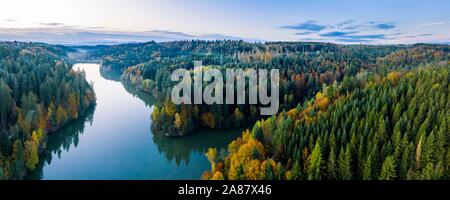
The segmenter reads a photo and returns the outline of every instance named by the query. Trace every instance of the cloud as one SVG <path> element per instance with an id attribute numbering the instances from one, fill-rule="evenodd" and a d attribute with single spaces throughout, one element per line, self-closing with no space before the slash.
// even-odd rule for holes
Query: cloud
<path id="1" fill-rule="evenodd" d="M 350 43 L 367 43 L 371 42 L 371 40 L 363 39 L 358 39 L 344 38 L 340 38 L 342 39 L 337 39 L 335 40 L 339 42 Z"/>
<path id="2" fill-rule="evenodd" d="M 154 34 L 171 35 L 177 36 L 192 37 L 194 36 L 192 35 L 181 32 L 166 30 L 153 30 L 151 31 L 145 32 L 143 33 Z"/>
<path id="3" fill-rule="evenodd" d="M 390 22 L 367 21 L 365 22 L 356 23 L 356 21 L 354 20 L 348 20 L 346 21 L 341 23 L 334 26 L 336 28 L 344 30 L 360 30 L 358 31 L 367 30 L 390 30 L 396 28 L 396 26 L 394 23 Z"/>
<path id="4" fill-rule="evenodd" d="M 384 23 L 379 23 L 375 25 L 376 27 L 376 28 L 384 30 L 389 30 L 395 28 L 396 26 L 392 24 Z"/>
<path id="5" fill-rule="evenodd" d="M 90 27 L 86 27 L 86 29 L 103 29 L 106 27 L 98 26 L 88 26 Z"/>
<path id="6" fill-rule="evenodd" d="M 318 34 L 322 37 L 325 37 L 337 40 L 338 41 L 350 41 L 354 42 L 356 41 L 358 42 L 376 40 L 383 39 L 387 39 L 386 35 L 384 34 L 360 34 L 358 35 L 356 31 L 350 32 L 333 31 L 331 32 L 324 33 L 322 34 Z"/>
<path id="7" fill-rule="evenodd" d="M 303 36 L 304 35 L 308 35 L 316 33 L 315 31 L 303 31 L 305 32 L 299 32 L 294 34 L 296 35 Z"/>
<path id="8" fill-rule="evenodd" d="M 312 34 L 316 34 L 319 36 L 316 38 L 312 38 L 315 40 L 324 40 L 332 42 L 339 42 L 350 43 L 363 42 L 368 43 L 380 40 L 389 40 L 393 38 L 389 38 L 395 36 L 393 33 L 389 33 L 393 29 L 397 27 L 394 22 L 366 21 L 358 21 L 354 19 L 350 19 L 334 24 L 324 25 L 315 21 L 308 21 L 297 25 L 291 26 L 284 26 L 280 28 L 300 30 L 303 30 L 294 34 L 298 36 L 303 38 L 300 40 L 310 39 L 313 37 L 307 37 Z"/>
<path id="9" fill-rule="evenodd" d="M 52 23 L 39 23 L 39 25 L 44 26 L 64 26 L 64 24 L 62 23 L 50 22 Z"/>
<path id="10" fill-rule="evenodd" d="M 426 34 L 412 35 L 410 35 L 402 37 L 403 38 L 411 38 L 426 37 L 434 35 L 429 33 L 428 33 Z"/>
<path id="11" fill-rule="evenodd" d="M 426 27 L 439 26 L 443 25 L 450 24 L 450 21 L 442 21 L 440 22 L 435 22 L 423 24 L 422 27 Z"/>
<path id="12" fill-rule="evenodd" d="M 17 20 L 13 18 L 9 18 L 4 20 L 6 22 L 13 22 L 17 21 Z"/>
<path id="13" fill-rule="evenodd" d="M 351 19 L 347 20 L 338 24 L 337 26 L 343 26 L 354 23 L 356 21 L 354 19 Z"/>
<path id="14" fill-rule="evenodd" d="M 315 23 L 315 21 L 309 21 L 295 25 L 280 26 L 282 27 L 280 28 L 286 29 L 301 30 L 306 31 L 310 31 L 317 32 L 322 30 L 326 28 L 327 28 L 327 26 Z"/>
<path id="15" fill-rule="evenodd" d="M 428 33 L 426 34 L 416 35 L 420 37 L 432 36 L 433 34 Z"/>
<path id="16" fill-rule="evenodd" d="M 304 41 L 313 42 L 321 42 L 325 41 L 325 39 L 317 38 L 303 38 L 300 40 Z"/>
<path id="17" fill-rule="evenodd" d="M 221 40 L 225 39 L 232 40 L 238 40 L 242 38 L 218 34 L 193 35 L 181 32 L 171 31 L 163 31 L 159 30 L 142 32 L 129 32 L 109 31 L 105 30 L 100 27 L 97 29 L 92 29 L 66 26 L 62 25 L 55 25 L 51 26 L 32 28 L 0 28 L 0 40 L 13 41 L 24 41 L 43 42 L 52 44 L 75 45 L 96 45 L 100 44 L 107 45 L 153 41 L 161 42 L 179 40 L 193 40 L 197 39 L 208 40 Z"/>
<path id="18" fill-rule="evenodd" d="M 371 34 L 367 35 L 350 35 L 344 36 L 345 38 L 356 39 L 371 39 L 369 40 L 378 39 L 387 39 L 386 34 Z"/>
<path id="19" fill-rule="evenodd" d="M 319 34 L 320 36 L 325 37 L 343 37 L 347 36 L 351 34 L 358 33 L 355 31 L 349 32 L 333 31 L 332 32 L 322 33 L 324 34 Z"/>

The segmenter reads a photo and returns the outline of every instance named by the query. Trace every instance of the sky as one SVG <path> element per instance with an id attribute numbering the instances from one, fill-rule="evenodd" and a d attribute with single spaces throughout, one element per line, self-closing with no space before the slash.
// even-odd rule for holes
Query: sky
<path id="1" fill-rule="evenodd" d="M 444 0 L 338 0 L 188 0 L 23 0 L 2 0 L 0 8 L 0 40 L 36 41 L 49 43 L 86 45 L 99 44 L 114 44 L 130 42 L 183 40 L 190 39 L 242 39 L 248 41 L 311 41 L 350 44 L 400 44 L 423 43 L 441 43 L 450 44 L 450 0 Z"/>

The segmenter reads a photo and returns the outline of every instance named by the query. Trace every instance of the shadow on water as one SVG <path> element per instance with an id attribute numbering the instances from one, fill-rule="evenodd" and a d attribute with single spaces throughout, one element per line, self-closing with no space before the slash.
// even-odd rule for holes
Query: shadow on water
<path id="1" fill-rule="evenodd" d="M 179 165 L 183 162 L 187 165 L 189 164 L 191 154 L 194 153 L 204 154 L 209 148 L 213 147 L 217 148 L 220 153 L 221 148 L 222 149 L 226 150 L 229 143 L 241 135 L 243 129 L 235 129 L 226 131 L 205 129 L 200 129 L 188 135 L 179 137 L 167 137 L 159 135 L 154 134 L 153 138 L 153 142 L 157 144 L 158 150 L 160 154 L 164 154 L 167 159 L 171 161 L 175 160 L 176 164 Z"/>
<path id="2" fill-rule="evenodd" d="M 83 134 L 86 124 L 93 124 L 93 117 L 95 110 L 95 105 L 86 111 L 86 114 L 70 123 L 57 131 L 49 134 L 48 139 L 46 143 L 46 148 L 44 152 L 40 155 L 40 159 L 37 165 L 35 170 L 28 174 L 24 179 L 32 179 L 34 180 L 43 179 L 43 169 L 45 164 L 50 165 L 52 161 L 54 155 L 58 156 L 58 160 L 61 156 L 61 153 L 64 151 L 69 152 L 72 145 L 76 148 L 78 146 L 79 138 L 80 134 Z"/>

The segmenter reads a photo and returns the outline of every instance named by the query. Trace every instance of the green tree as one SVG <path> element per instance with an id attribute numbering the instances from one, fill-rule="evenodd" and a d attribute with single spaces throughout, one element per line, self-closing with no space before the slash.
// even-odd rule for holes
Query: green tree
<path id="1" fill-rule="evenodd" d="M 334 150 L 334 147 L 331 147 L 328 159 L 327 168 L 328 179 L 330 180 L 334 180 L 337 179 L 336 159 L 336 158 Z"/>
<path id="2" fill-rule="evenodd" d="M 388 156 L 383 163 L 381 171 L 381 174 L 379 178 L 381 180 L 392 180 L 397 177 L 396 173 L 396 169 L 395 162 L 393 156 Z"/>
<path id="3" fill-rule="evenodd" d="M 311 180 L 320 180 L 321 178 L 321 172 L 322 156 L 320 144 L 317 142 L 311 155 L 310 160 L 310 164 L 308 168 L 308 179 Z"/>
<path id="4" fill-rule="evenodd" d="M 343 180 L 351 180 L 353 176 L 351 164 L 351 158 L 350 149 L 348 145 L 347 146 L 345 152 L 343 148 L 341 148 L 339 155 L 338 161 L 339 171 L 339 178 Z"/>
<path id="5" fill-rule="evenodd" d="M 1 79 L 0 80 L 0 100 L 1 98 L 0 105 L 0 126 L 2 129 L 6 129 L 7 125 L 7 116 L 11 109 L 12 104 L 13 100 L 11 96 L 11 90 L 7 84 Z"/>

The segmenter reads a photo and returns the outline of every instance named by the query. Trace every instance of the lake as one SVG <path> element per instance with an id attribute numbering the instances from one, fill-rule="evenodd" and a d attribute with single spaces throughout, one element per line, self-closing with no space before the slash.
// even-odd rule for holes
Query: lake
<path id="1" fill-rule="evenodd" d="M 132 87 L 117 81 L 118 74 L 100 74 L 100 64 L 76 64 L 73 68 L 85 71 L 87 80 L 94 83 L 94 88 L 97 98 L 97 105 L 91 109 L 83 116 L 57 131 L 49 134 L 46 151 L 41 155 L 37 169 L 28 175 L 26 179 L 67 180 L 130 180 L 199 179 L 204 171 L 210 169 L 210 164 L 204 155 L 208 148 L 215 147 L 219 149 L 226 148 L 228 143 L 241 135 L 242 128 L 228 131 L 200 130 L 186 136 L 170 138 L 152 134 L 150 127 L 151 123 L 152 99 L 151 95 L 136 90 Z"/>

